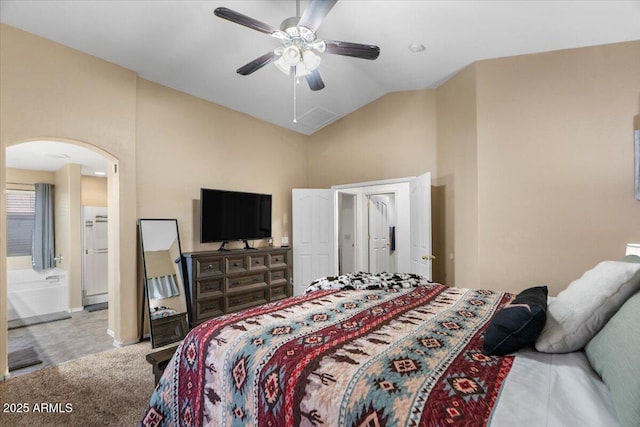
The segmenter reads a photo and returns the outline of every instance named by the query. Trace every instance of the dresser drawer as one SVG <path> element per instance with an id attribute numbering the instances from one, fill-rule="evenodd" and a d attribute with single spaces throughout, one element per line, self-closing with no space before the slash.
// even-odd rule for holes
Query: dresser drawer
<path id="1" fill-rule="evenodd" d="M 160 346 L 180 340 L 186 335 L 189 329 L 188 327 L 186 313 L 180 313 L 163 318 L 155 319 L 151 320 L 152 334 L 153 341 Z"/>
<path id="2" fill-rule="evenodd" d="M 225 278 L 226 284 L 226 291 L 229 292 L 240 291 L 244 288 L 254 288 L 258 286 L 267 286 L 266 277 L 267 272 L 261 273 L 244 275 L 227 277 Z"/>
<path id="3" fill-rule="evenodd" d="M 288 277 L 287 270 L 277 270 L 273 271 L 270 271 L 270 282 L 269 280 L 270 285 L 288 284 Z"/>
<path id="4" fill-rule="evenodd" d="M 226 273 L 229 274 L 242 272 L 247 271 L 247 256 L 230 256 L 225 258 L 226 264 Z"/>
<path id="5" fill-rule="evenodd" d="M 270 288 L 270 301 L 274 301 L 288 297 L 287 296 L 287 288 L 288 284 L 280 284 L 282 285 L 272 286 Z"/>
<path id="6" fill-rule="evenodd" d="M 243 293 L 232 294 L 227 297 L 227 311 L 230 312 L 241 310 L 250 307 L 267 303 L 267 295 L 268 289 L 262 289 L 249 292 Z"/>
<path id="7" fill-rule="evenodd" d="M 287 252 L 283 252 L 279 253 L 273 253 L 269 254 L 269 265 L 271 268 L 286 267 L 287 265 Z"/>
<path id="8" fill-rule="evenodd" d="M 224 299 L 221 295 L 220 297 L 203 299 L 196 301 L 196 307 L 195 320 L 198 321 L 206 320 L 213 317 L 218 316 L 224 313 Z"/>
<path id="9" fill-rule="evenodd" d="M 214 277 L 207 279 L 203 279 L 197 280 L 196 291 L 196 299 L 211 297 L 221 295 L 224 291 L 224 279 L 221 275 L 220 277 Z"/>
<path id="10" fill-rule="evenodd" d="M 266 270 L 267 268 L 267 258 L 266 254 L 263 254 L 259 255 L 249 256 L 249 267 L 251 271 Z"/>
<path id="11" fill-rule="evenodd" d="M 215 275 L 222 275 L 223 273 L 222 269 L 223 265 L 223 258 L 218 257 L 214 258 L 195 258 L 196 274 L 196 278 L 200 278 L 207 277 Z"/>

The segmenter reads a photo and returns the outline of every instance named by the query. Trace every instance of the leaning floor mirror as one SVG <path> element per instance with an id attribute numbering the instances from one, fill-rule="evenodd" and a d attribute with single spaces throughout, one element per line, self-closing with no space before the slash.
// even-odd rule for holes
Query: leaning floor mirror
<path id="1" fill-rule="evenodd" d="M 152 348 L 160 347 L 183 339 L 188 331 L 189 323 L 183 278 L 183 267 L 177 219 L 139 219 L 138 224 L 144 285 L 143 316 L 145 312 L 145 304 L 148 308 L 149 328 Z"/>

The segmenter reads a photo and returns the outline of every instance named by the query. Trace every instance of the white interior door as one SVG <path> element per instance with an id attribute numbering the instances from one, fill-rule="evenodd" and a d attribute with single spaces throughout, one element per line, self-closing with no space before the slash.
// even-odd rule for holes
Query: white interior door
<path id="1" fill-rule="evenodd" d="M 410 228 L 411 232 L 410 267 L 410 272 L 432 279 L 432 261 L 434 258 L 432 254 L 431 229 L 431 180 L 430 171 L 413 179 L 410 183 Z"/>
<path id="2" fill-rule="evenodd" d="M 390 195 L 369 195 L 368 212 L 369 250 L 369 272 L 373 273 L 390 272 L 390 247 L 389 232 L 391 220 L 390 217 L 392 210 Z"/>
<path id="3" fill-rule="evenodd" d="M 339 205 L 338 212 L 339 223 L 338 227 L 339 239 L 339 274 L 351 273 L 356 271 L 356 240 L 357 236 L 356 221 L 356 209 L 357 195 L 343 192 L 338 192 L 338 201 Z"/>
<path id="4" fill-rule="evenodd" d="M 337 275 L 335 215 L 335 191 L 330 189 L 292 189 L 292 220 L 293 270 L 294 295 L 299 295 L 303 293 L 309 283 L 318 278 L 326 276 Z"/>

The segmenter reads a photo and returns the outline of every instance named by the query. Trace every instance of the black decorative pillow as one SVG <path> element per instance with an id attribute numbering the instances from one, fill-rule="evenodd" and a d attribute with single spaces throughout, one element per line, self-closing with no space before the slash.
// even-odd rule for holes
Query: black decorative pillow
<path id="1" fill-rule="evenodd" d="M 487 355 L 506 355 L 533 344 L 541 333 L 546 321 L 547 300 L 548 290 L 546 286 L 539 286 L 527 289 L 518 294 L 512 301 L 503 307 L 496 313 L 488 326 L 484 336 L 483 349 Z"/>

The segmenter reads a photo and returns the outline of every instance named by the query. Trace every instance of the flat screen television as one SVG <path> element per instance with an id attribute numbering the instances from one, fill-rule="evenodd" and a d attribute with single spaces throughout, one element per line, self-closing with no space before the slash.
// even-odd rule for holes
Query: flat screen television
<path id="1" fill-rule="evenodd" d="M 212 189 L 201 188 L 200 199 L 200 231 L 200 243 L 213 242 L 224 242 L 242 240 L 266 239 L 271 237 L 272 207 L 272 196 L 268 194 L 262 194 Z"/>

